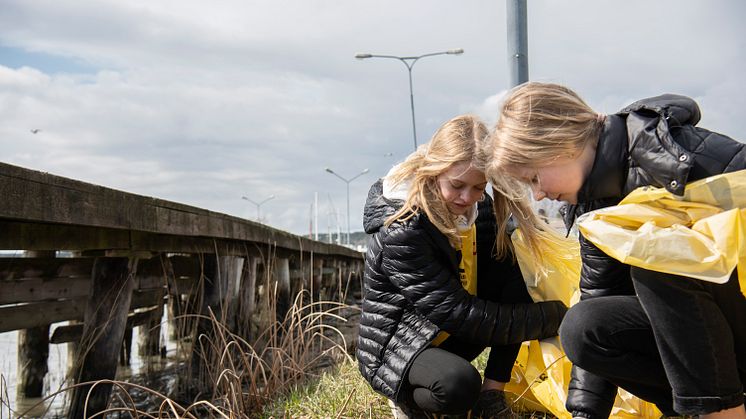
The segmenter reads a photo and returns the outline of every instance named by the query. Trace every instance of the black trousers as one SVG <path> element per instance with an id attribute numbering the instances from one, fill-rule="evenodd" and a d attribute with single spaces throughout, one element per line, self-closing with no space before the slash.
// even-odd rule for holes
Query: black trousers
<path id="1" fill-rule="evenodd" d="M 400 394 L 407 404 L 412 404 L 425 411 L 440 414 L 459 414 L 470 410 L 479 396 L 482 381 L 479 372 L 470 362 L 479 356 L 487 347 L 475 344 L 462 337 L 450 336 L 437 347 L 429 347 L 416 356 L 410 368 Z M 486 378 L 502 382 L 510 381 L 512 369 L 521 344 L 490 347 L 490 353 L 484 374 Z M 533 302 L 521 277 L 515 277 L 506 281 L 499 287 L 492 287 L 492 295 L 478 297 L 502 303 L 520 303 Z"/>
<path id="2" fill-rule="evenodd" d="M 726 284 L 717 284 L 635 268 L 631 268 L 631 274 L 637 295 L 597 297 L 582 301 L 569 310 L 560 328 L 560 337 L 567 356 L 576 365 L 586 371 L 601 377 L 643 399 L 654 403 L 665 413 L 675 412 L 687 415 L 699 415 L 737 406 L 744 403 L 744 384 L 746 380 L 746 299 L 740 291 L 736 271 Z M 593 392 L 600 389 L 584 388 L 580 382 L 581 386 L 571 391 L 588 392 L 575 400 L 592 400 Z M 568 409 L 588 413 L 584 406 L 571 406 L 569 401 Z M 598 414 L 584 415 L 593 418 Z"/>

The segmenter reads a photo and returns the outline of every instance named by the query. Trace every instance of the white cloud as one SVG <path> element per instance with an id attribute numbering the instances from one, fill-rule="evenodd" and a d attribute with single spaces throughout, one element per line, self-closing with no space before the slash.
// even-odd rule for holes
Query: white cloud
<path id="1" fill-rule="evenodd" d="M 413 55 L 462 47 L 464 55 L 429 57 L 418 62 L 413 72 L 418 141 L 425 142 L 440 124 L 459 113 L 476 113 L 492 125 L 501 95 L 507 88 L 505 6 L 499 2 L 480 0 L 466 4 L 443 1 L 379 2 L 321 0 L 274 2 L 219 1 L 208 4 L 194 1 L 90 1 L 70 2 L 5 0 L 0 18 L 0 45 L 85 64 L 92 70 L 79 75 L 57 71 L 53 66 L 7 68 L 0 56 L 0 137 L 5 141 L 2 161 L 112 187 L 240 216 L 253 217 L 256 209 L 240 196 L 277 197 L 262 207 L 272 225 L 298 233 L 307 233 L 313 192 L 319 191 L 321 228 L 331 197 L 345 231 L 346 185 L 322 170 L 328 166 L 344 176 L 353 176 L 366 167 L 371 172 L 350 184 L 352 230 L 360 230 L 362 206 L 369 184 L 413 149 L 407 71 L 401 63 L 385 59 L 354 60 L 355 52 Z M 739 20 L 746 7 L 738 1 L 643 1 L 589 3 L 577 0 L 561 2 L 532 1 L 529 6 L 529 65 L 531 78 L 568 83 L 600 110 L 610 113 L 638 98 L 670 91 L 691 95 L 702 102 L 704 121 L 738 138 L 746 138 L 746 122 L 737 116 L 746 98 L 744 30 Z"/>

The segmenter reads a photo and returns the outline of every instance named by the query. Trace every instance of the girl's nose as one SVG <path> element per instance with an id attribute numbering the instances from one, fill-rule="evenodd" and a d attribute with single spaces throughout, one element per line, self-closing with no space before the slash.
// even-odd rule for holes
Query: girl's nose
<path id="1" fill-rule="evenodd" d="M 538 188 L 532 187 L 533 196 L 536 201 L 539 201 L 543 199 L 547 196 L 545 192 Z"/>
<path id="2" fill-rule="evenodd" d="M 470 205 L 476 203 L 481 197 L 483 193 L 482 192 L 468 191 L 463 194 L 462 197 L 463 200 Z"/>

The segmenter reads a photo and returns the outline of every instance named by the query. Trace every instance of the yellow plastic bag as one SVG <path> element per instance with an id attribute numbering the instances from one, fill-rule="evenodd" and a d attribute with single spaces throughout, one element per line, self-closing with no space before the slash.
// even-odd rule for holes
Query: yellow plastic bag
<path id="1" fill-rule="evenodd" d="M 569 238 L 557 237 L 552 240 L 544 240 L 545 258 L 548 263 L 539 270 L 535 264 L 520 230 L 516 229 L 511 238 L 515 250 L 516 258 L 520 267 L 530 295 L 536 301 L 560 300 L 568 307 L 579 300 L 579 283 L 581 263 L 577 238 Z"/>
<path id="2" fill-rule="evenodd" d="M 718 283 L 726 283 L 737 266 L 741 290 L 746 296 L 746 170 L 714 176 L 688 184 L 683 197 L 677 197 L 662 188 L 640 188 L 632 192 L 617 206 L 600 209 L 583 215 L 578 221 L 578 227 L 585 237 L 608 255 L 626 264 L 656 271 Z"/>
<path id="3" fill-rule="evenodd" d="M 519 396 L 525 409 L 549 412 L 561 419 L 570 419 L 571 415 L 565 408 L 572 365 L 563 352 L 558 337 L 539 341 L 533 341 L 523 344 L 513 369 L 513 377 L 505 390 Z M 579 283 L 581 263 L 577 238 L 556 239 L 545 243 L 547 265 L 541 270 L 536 269 L 520 231 L 516 230 L 512 237 L 517 259 L 529 292 L 534 301 L 560 300 L 569 306 L 579 301 Z M 653 404 L 645 402 L 620 389 L 611 414 L 611 418 L 659 418 L 662 414 Z"/>

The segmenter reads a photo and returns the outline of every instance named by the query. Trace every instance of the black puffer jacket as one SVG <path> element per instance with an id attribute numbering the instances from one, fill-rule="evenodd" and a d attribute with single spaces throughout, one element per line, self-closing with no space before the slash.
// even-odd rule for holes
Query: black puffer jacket
<path id="1" fill-rule="evenodd" d="M 397 222 L 385 228 L 384 222 L 401 205 L 401 201 L 390 201 L 382 196 L 382 182 L 378 181 L 370 190 L 364 212 L 364 228 L 371 235 L 365 260 L 364 295 L 356 356 L 363 376 L 375 390 L 397 402 L 402 380 L 416 355 L 427 347 L 440 330 L 487 347 L 521 342 L 527 340 L 555 336 L 560 322 L 566 310 L 563 304 L 557 301 L 532 304 L 498 304 L 471 295 L 462 287 L 458 273 L 460 253 L 452 248 L 447 238 L 422 213 L 404 222 Z M 493 281 L 499 281 L 506 276 L 521 275 L 513 260 L 497 261 L 490 254 L 494 248 L 495 234 L 495 222 L 488 196 L 480 205 L 477 220 L 477 249 L 478 295 Z"/>
<path id="2" fill-rule="evenodd" d="M 638 187 L 645 186 L 663 187 L 677 195 L 683 195 L 686 183 L 719 174 L 746 168 L 746 150 L 743 144 L 723 135 L 695 126 L 700 118 L 699 108 L 691 98 L 669 94 L 635 102 L 615 115 L 608 115 L 598 145 L 592 170 L 578 195 L 578 205 L 569 208 L 565 221 L 569 226 L 580 213 L 618 204 L 622 198 Z M 634 294 L 628 266 L 608 256 L 581 235 L 580 240 L 582 264 L 580 286 L 583 299 L 600 296 Z M 578 368 L 574 368 L 567 404 L 568 410 L 586 411 L 594 416 L 608 416 L 617 389 L 602 379 Z"/>

